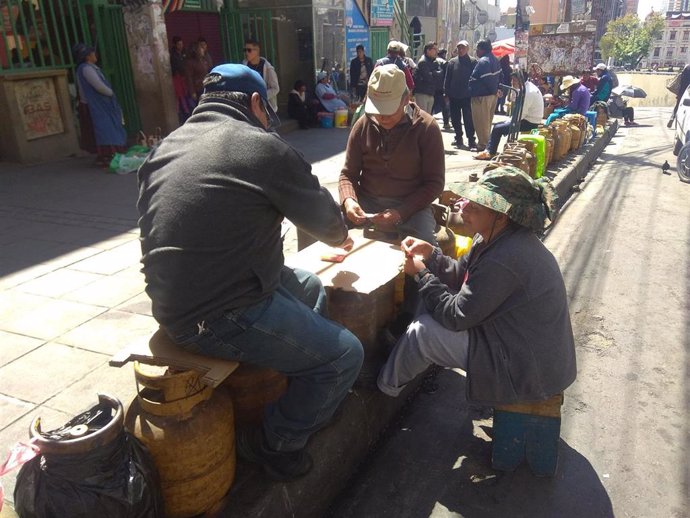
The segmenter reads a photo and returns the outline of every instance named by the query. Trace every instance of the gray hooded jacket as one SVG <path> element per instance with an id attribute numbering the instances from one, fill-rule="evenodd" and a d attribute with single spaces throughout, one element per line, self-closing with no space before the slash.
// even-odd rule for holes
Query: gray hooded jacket
<path id="1" fill-rule="evenodd" d="M 467 330 L 469 334 L 469 350 L 467 380 L 468 399 L 485 404 L 541 400 L 561 392 L 576 379 L 576 363 L 574 343 L 564 282 L 556 260 L 534 233 L 526 229 L 509 227 L 487 246 L 476 236 L 470 252 L 458 261 L 442 256 L 437 248 L 426 264 L 434 275 L 426 275 L 421 281 L 420 294 L 430 314 L 446 328 L 457 331 Z"/>

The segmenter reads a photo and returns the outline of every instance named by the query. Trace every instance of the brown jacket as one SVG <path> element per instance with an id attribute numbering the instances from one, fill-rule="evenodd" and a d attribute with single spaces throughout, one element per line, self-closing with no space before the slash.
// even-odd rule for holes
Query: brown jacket
<path id="1" fill-rule="evenodd" d="M 391 130 L 383 129 L 367 116 L 361 117 L 352 128 L 347 145 L 345 163 L 339 178 L 339 193 L 341 205 L 348 197 L 358 201 L 357 194 L 364 194 L 371 197 L 385 197 L 403 199 L 403 204 L 397 208 L 403 221 L 432 203 L 442 192 L 445 182 L 445 163 L 444 146 L 441 132 L 434 118 L 411 102 L 402 121 Z"/>

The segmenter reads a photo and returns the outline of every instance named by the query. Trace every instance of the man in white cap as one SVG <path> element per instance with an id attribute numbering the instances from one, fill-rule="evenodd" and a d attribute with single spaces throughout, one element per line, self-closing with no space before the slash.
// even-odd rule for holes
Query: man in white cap
<path id="1" fill-rule="evenodd" d="M 408 65 L 404 59 L 405 53 L 404 49 L 406 46 L 402 43 L 392 39 L 388 44 L 386 56 L 376 61 L 375 67 L 382 66 L 390 64 L 394 64 L 402 70 L 404 74 L 407 87 L 410 92 L 414 91 L 415 84 L 412 74 L 412 68 Z"/>
<path id="2" fill-rule="evenodd" d="M 596 73 L 599 79 L 596 89 L 591 99 L 592 103 L 600 101 L 606 103 L 609 99 L 613 86 L 613 80 L 608 70 L 608 67 L 603 63 L 599 63 L 593 69 Z"/>
<path id="3" fill-rule="evenodd" d="M 442 134 L 434 118 L 409 101 L 409 91 L 406 86 L 403 72 L 395 65 L 384 65 L 374 69 L 368 85 L 368 95 L 365 107 L 366 116 L 359 119 L 352 128 L 346 150 L 345 163 L 340 175 L 339 184 L 340 201 L 349 222 L 354 225 L 362 225 L 368 222 L 385 231 L 396 231 L 401 238 L 410 235 L 435 242 L 435 222 L 430 205 L 442 192 L 445 182 L 445 161 Z"/>

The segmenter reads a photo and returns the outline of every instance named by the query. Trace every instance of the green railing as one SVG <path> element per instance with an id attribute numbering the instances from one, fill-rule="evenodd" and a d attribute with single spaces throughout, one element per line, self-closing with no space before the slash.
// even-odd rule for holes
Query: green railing
<path id="1" fill-rule="evenodd" d="M 92 43 L 84 10 L 75 0 L 0 0 L 0 62 L 2 74 L 24 71 L 28 68 L 74 68 L 71 49 L 76 42 Z"/>
<path id="2" fill-rule="evenodd" d="M 96 48 L 99 59 L 99 65 L 110 82 L 123 109 L 127 132 L 132 135 L 141 129 L 138 109 L 135 98 L 131 66 L 124 28 L 122 6 L 103 0 L 0 0 L 0 75 L 56 68 L 68 69 L 69 81 L 74 83 L 76 65 L 71 54 L 74 44 L 81 42 Z"/>

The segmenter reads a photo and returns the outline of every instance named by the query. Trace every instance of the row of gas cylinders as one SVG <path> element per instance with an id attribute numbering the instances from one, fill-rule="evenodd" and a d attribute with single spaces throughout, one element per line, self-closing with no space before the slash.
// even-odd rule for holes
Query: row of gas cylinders
<path id="1" fill-rule="evenodd" d="M 287 389 L 288 381 L 285 376 L 275 371 L 242 364 L 217 389 L 204 385 L 197 371 L 177 371 L 136 363 L 134 368 L 137 387 L 137 395 L 123 416 L 122 404 L 115 398 L 100 394 L 101 404 L 106 406 L 113 416 L 108 425 L 92 433 L 77 434 L 69 440 L 55 440 L 40 431 L 40 417 L 31 425 L 30 434 L 43 453 L 68 461 L 115 443 L 126 432 L 134 436 L 146 447 L 157 472 L 158 483 L 153 479 L 143 480 L 149 486 L 143 490 L 154 490 L 154 485 L 159 486 L 166 518 L 186 518 L 216 510 L 234 482 L 236 466 L 235 427 L 261 424 L 265 406 L 279 399 Z M 115 472 L 117 467 L 109 464 L 100 467 L 99 472 Z M 111 485 L 117 486 L 123 481 L 113 481 Z"/>
<path id="2" fill-rule="evenodd" d="M 541 126 L 530 133 L 520 135 L 517 140 L 506 144 L 503 151 L 491 160 L 484 170 L 486 172 L 505 165 L 511 165 L 517 167 L 534 178 L 541 178 L 550 163 L 559 161 L 582 146 L 591 136 L 592 127 L 588 125 L 587 118 L 579 114 L 568 114 L 561 119 L 557 119 L 548 126 Z"/>

